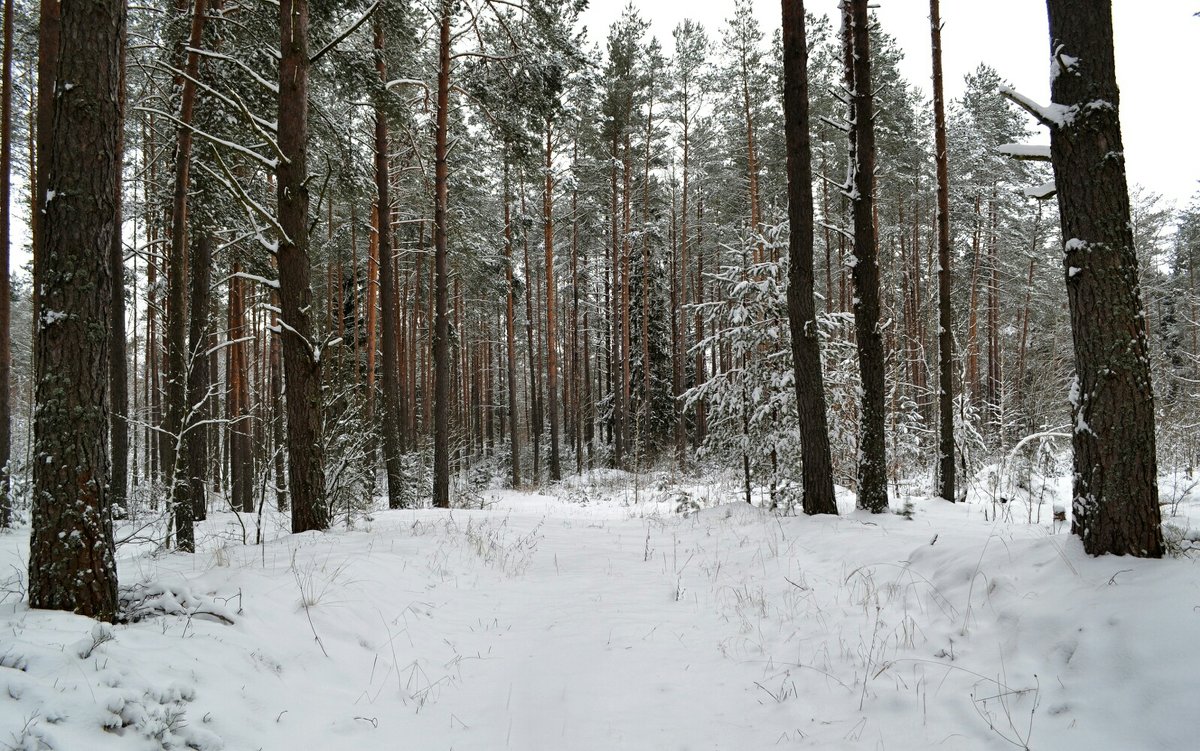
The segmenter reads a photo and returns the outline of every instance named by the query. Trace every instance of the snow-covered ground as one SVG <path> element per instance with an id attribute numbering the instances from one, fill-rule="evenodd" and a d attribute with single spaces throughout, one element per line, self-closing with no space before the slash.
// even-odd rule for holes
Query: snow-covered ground
<path id="1" fill-rule="evenodd" d="M 640 487 L 635 504 L 629 482 L 609 474 L 559 487 L 561 497 L 487 490 L 485 510 L 376 512 L 352 529 L 292 536 L 269 514 L 266 545 L 242 545 L 242 524 L 230 514 L 216 514 L 198 530 L 202 551 L 192 556 L 122 548 L 120 579 L 148 617 L 111 628 L 74 615 L 29 610 L 21 599 L 28 529 L 0 536 L 0 576 L 9 595 L 0 607 L 0 748 L 76 750 L 183 748 L 246 750 L 499 749 L 1195 749 L 1200 685 L 1200 574 L 1193 559 L 1089 558 L 1048 511 L 1032 526 L 1022 512 L 993 514 L 989 503 L 952 504 L 915 497 L 913 518 L 857 513 L 847 493 L 840 518 L 782 518 L 738 502 L 738 493 L 697 481 L 688 491 L 706 508 L 683 515 L 673 494 Z"/>

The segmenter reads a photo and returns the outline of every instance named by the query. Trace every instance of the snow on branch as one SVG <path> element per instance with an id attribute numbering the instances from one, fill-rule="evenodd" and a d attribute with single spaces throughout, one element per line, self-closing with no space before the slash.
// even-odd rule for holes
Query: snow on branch
<path id="1" fill-rule="evenodd" d="M 1023 192 L 1026 197 L 1041 200 L 1047 200 L 1055 196 L 1057 191 L 1054 181 L 1050 181 L 1037 186 L 1023 189 Z"/>
<path id="2" fill-rule="evenodd" d="M 220 138 L 196 127 L 167 112 L 149 107 L 136 107 L 135 111 L 161 116 L 181 127 L 187 129 L 193 134 L 202 138 L 214 145 L 224 146 L 258 162 L 269 170 L 273 171 L 277 168 L 279 161 L 265 157 L 253 150 L 240 144 Z"/>
<path id="3" fill-rule="evenodd" d="M 242 61 L 231 56 L 220 53 L 214 51 L 188 47 L 186 51 L 190 53 L 193 52 L 201 56 L 207 57 L 231 63 L 245 72 L 254 80 L 272 94 L 279 95 L 278 85 L 271 81 L 265 78 Z M 278 52 L 274 56 L 279 57 Z"/>
<path id="4" fill-rule="evenodd" d="M 280 284 L 278 280 L 273 280 L 257 275 L 245 272 L 235 272 L 227 278 L 238 278 L 258 283 L 266 287 L 276 290 L 280 290 Z"/>
<path id="5" fill-rule="evenodd" d="M 246 110 L 244 104 L 239 107 L 240 99 L 236 102 L 217 88 L 207 84 L 198 78 L 190 75 L 185 71 L 164 63 L 155 63 L 154 67 L 175 76 L 179 76 L 191 82 L 199 88 L 215 97 L 230 107 L 241 109 L 254 125 L 274 131 L 276 127 L 275 123 L 255 115 Z"/>
<path id="6" fill-rule="evenodd" d="M 310 57 L 309 63 L 314 64 L 322 57 L 333 49 L 363 24 L 380 6 L 382 0 L 376 0 L 361 16 L 344 31 L 336 36 L 316 53 Z"/>
<path id="7" fill-rule="evenodd" d="M 996 151 L 1001 154 L 1020 160 L 1037 161 L 1050 161 L 1051 157 L 1050 146 L 1042 144 L 1027 144 L 1009 143 L 997 147 Z"/>
<path id="8" fill-rule="evenodd" d="M 1071 124 L 1074 120 L 1077 111 L 1075 107 L 1052 103 L 1050 105 L 1044 106 L 1021 94 L 1011 87 L 1003 84 L 998 90 L 1001 95 L 1010 100 L 1029 113 L 1043 125 L 1049 128 L 1060 128 Z"/>

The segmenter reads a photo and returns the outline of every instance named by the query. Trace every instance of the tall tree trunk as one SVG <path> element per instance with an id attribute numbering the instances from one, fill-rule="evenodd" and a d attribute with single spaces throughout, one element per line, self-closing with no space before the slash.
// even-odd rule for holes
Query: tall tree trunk
<path id="1" fill-rule="evenodd" d="M 384 57 L 384 34 L 382 22 L 377 15 L 374 24 L 374 47 L 381 88 L 375 107 L 374 147 L 375 177 L 378 205 L 379 283 L 382 309 L 383 407 L 382 425 L 384 461 L 388 484 L 388 504 L 391 509 L 402 508 L 406 503 L 402 493 L 404 485 L 400 440 L 400 408 L 399 404 L 397 310 L 391 225 L 391 210 L 389 190 L 388 128 L 382 98 L 385 94 L 383 87 L 387 82 L 387 72 Z"/>
<path id="2" fill-rule="evenodd" d="M 652 77 L 648 92 L 646 116 L 645 147 L 643 159 L 643 184 L 641 228 L 642 239 L 641 288 L 641 311 L 640 334 L 642 369 L 642 386 L 638 412 L 640 423 L 637 439 L 639 447 L 637 461 L 647 452 L 646 446 L 649 442 L 652 410 L 652 372 L 649 341 L 650 302 L 652 294 L 651 263 L 650 212 L 651 162 L 653 142 L 654 102 L 654 86 Z"/>
<path id="3" fill-rule="evenodd" d="M 691 124 L 691 102 L 690 79 L 685 79 L 681 95 L 681 107 L 682 180 L 679 222 L 679 256 L 677 266 L 677 287 L 679 291 L 679 304 L 673 312 L 679 316 L 676 351 L 675 376 L 675 435 L 677 460 L 682 468 L 687 465 L 687 424 L 683 406 L 683 393 L 685 389 L 685 360 L 688 350 L 688 323 L 684 314 L 689 303 L 688 290 L 689 196 L 690 192 Z"/>
<path id="4" fill-rule="evenodd" d="M 545 174 L 544 178 L 543 211 L 545 255 L 546 295 L 545 307 L 546 313 L 547 383 L 550 432 L 549 463 L 550 481 L 555 482 L 561 479 L 559 441 L 558 376 L 556 302 L 556 287 L 553 234 L 553 120 L 547 116 L 545 126 Z"/>
<path id="5" fill-rule="evenodd" d="M 930 0 L 930 13 L 933 77 L 933 99 L 935 122 L 935 149 L 937 180 L 937 208 L 939 352 L 939 395 L 938 496 L 952 502 L 956 499 L 955 481 L 953 390 L 954 355 L 951 274 L 951 244 L 949 210 L 949 181 L 947 140 L 943 85 L 939 0 Z"/>
<path id="6" fill-rule="evenodd" d="M 181 105 L 176 138 L 170 247 L 168 251 L 167 342 L 166 410 L 164 424 L 166 436 L 163 464 L 166 475 L 169 503 L 174 512 L 178 549 L 185 552 L 194 552 L 193 505 L 189 497 L 190 485 L 185 474 L 186 463 L 182 455 L 187 406 L 186 387 L 188 368 L 185 333 L 187 320 L 187 262 L 188 197 L 192 143 L 192 124 L 199 65 L 199 55 L 205 19 L 205 0 L 194 0 L 185 74 L 182 84 Z"/>
<path id="7" fill-rule="evenodd" d="M 368 421 L 374 418 L 375 389 L 377 366 L 378 336 L 379 250 L 379 208 L 377 202 L 371 209 L 371 231 L 368 242 L 368 249 L 365 312 L 366 344 L 366 410 Z"/>
<path id="8" fill-rule="evenodd" d="M 112 502 L 114 506 L 126 507 L 129 472 L 129 423 L 128 363 L 126 346 L 124 253 L 123 230 L 124 211 L 123 200 L 124 139 L 126 96 L 126 37 L 123 29 L 119 54 L 120 76 L 119 126 L 122 136 L 118 143 L 116 203 L 117 213 L 115 223 L 117 228 L 110 250 L 110 263 L 112 276 L 111 299 L 111 325 L 109 373 L 110 389 L 110 412 L 109 416 Z M 2 293 L 7 301 L 7 287 Z M 7 322 L 3 328 L 7 332 Z"/>
<path id="9" fill-rule="evenodd" d="M 247 339 L 252 336 L 252 330 L 245 323 L 245 280 L 237 276 L 242 273 L 241 265 L 235 262 L 232 268 L 233 272 L 228 284 L 229 294 L 228 313 L 229 317 L 227 374 L 230 386 L 227 408 L 230 423 L 229 438 L 229 487 L 232 509 L 249 513 L 255 510 L 252 491 L 254 468 L 253 443 L 251 435 L 250 384 L 248 345 Z"/>
<path id="10" fill-rule="evenodd" d="M 630 370 L 631 348 L 630 308 L 631 264 L 631 213 L 632 159 L 629 134 L 626 133 L 623 146 L 622 221 L 620 291 L 621 348 L 620 353 L 621 385 L 620 398 L 622 405 L 623 424 L 622 429 L 624 445 L 627 452 L 633 447 L 632 431 L 633 425 L 631 402 L 631 374 Z"/>
<path id="11" fill-rule="evenodd" d="M 280 336 L 271 334 L 269 346 L 270 388 L 270 410 L 273 453 L 272 460 L 277 510 L 284 511 L 289 507 L 284 456 L 285 435 L 283 393 Z M 278 330 L 278 310 L 272 310 L 270 323 L 272 331 Z M 278 291 L 272 294 L 272 304 L 278 309 Z"/>
<path id="12" fill-rule="evenodd" d="M 621 286 L 621 251 L 622 243 L 618 211 L 618 134 L 614 132 L 610 150 L 610 237 L 611 271 L 606 270 L 606 297 L 609 303 L 606 308 L 610 317 L 609 326 L 606 331 L 607 385 L 613 404 L 613 418 L 610 433 L 613 437 L 614 449 L 614 463 L 617 468 L 623 467 L 625 444 L 624 437 L 625 405 L 622 399 L 622 390 L 615 381 L 614 372 L 621 361 L 621 313 L 622 305 L 620 292 Z"/>
<path id="13" fill-rule="evenodd" d="M 804 0 L 782 0 L 782 20 L 784 67 L 784 98 L 787 153 L 789 222 L 790 226 L 788 307 L 802 454 L 803 509 L 806 514 L 838 514 L 834 495 L 819 335 L 814 297 L 812 159 L 809 120 L 808 73 Z"/>
<path id="14" fill-rule="evenodd" d="M 212 236 L 206 231 L 200 231 L 191 245 L 191 270 L 190 284 L 191 310 L 189 332 L 189 347 L 190 359 L 188 365 L 186 403 L 191 410 L 183 443 L 186 454 L 186 475 L 194 520 L 205 520 L 207 513 L 207 483 L 209 472 L 207 430 L 203 422 L 211 412 L 209 372 L 209 317 L 211 290 Z"/>
<path id="15" fill-rule="evenodd" d="M 535 283 L 529 258 L 528 233 L 523 231 L 522 238 L 525 286 L 526 332 L 528 364 L 527 375 L 529 382 L 528 394 L 529 416 L 528 422 L 532 448 L 532 467 L 531 480 L 536 486 L 540 481 L 540 441 L 543 424 L 543 416 L 537 383 L 540 379 L 540 368 L 538 360 L 538 339 L 535 333 L 533 294 Z M 519 181 L 519 189 L 521 196 L 521 217 L 527 216 L 526 208 L 524 178 Z"/>
<path id="16" fill-rule="evenodd" d="M 40 262 L 34 284 L 39 287 L 44 317 L 36 341 L 37 378 L 34 441 L 32 527 L 29 568 L 29 606 L 65 610 L 111 622 L 117 611 L 117 582 L 109 491 L 107 396 L 111 291 L 110 254 L 117 217 L 116 196 L 120 135 L 120 44 L 125 28 L 125 3 L 121 0 L 98 0 L 89 4 L 69 3 L 62 9 L 61 49 L 54 79 L 73 83 L 53 99 L 52 125 L 41 133 L 49 149 L 45 184 L 54 186 L 53 200 L 46 194 Z"/>
<path id="17" fill-rule="evenodd" d="M 280 0 L 281 57 L 279 87 L 278 141 L 283 158 L 276 170 L 279 222 L 286 236 L 281 240 L 277 254 L 279 272 L 288 427 L 288 460 L 292 529 L 294 533 L 329 527 L 328 509 L 326 505 L 322 426 L 321 363 L 311 317 L 312 299 L 308 234 L 309 206 L 307 165 L 308 107 L 308 0 Z"/>
<path id="18" fill-rule="evenodd" d="M 504 155 L 504 227 L 506 294 L 506 341 L 509 435 L 512 472 L 512 483 L 514 488 L 519 488 L 521 484 L 520 453 L 516 391 L 516 368 L 513 240 L 511 213 L 510 163 L 507 148 Z"/>
<path id="19" fill-rule="evenodd" d="M 39 275 L 42 251 L 45 246 L 45 212 L 48 188 L 50 152 L 55 100 L 56 76 L 58 72 L 58 59 L 61 42 L 61 9 L 60 0 L 40 0 L 38 39 L 36 126 L 37 136 L 35 186 L 31 216 L 31 229 L 33 256 L 33 272 L 35 279 Z M 32 304 L 33 334 L 35 340 L 40 327 L 41 291 L 40 286 L 34 283 L 31 296 Z"/>
<path id="20" fill-rule="evenodd" d="M 435 327 L 433 339 L 434 377 L 434 460 L 433 505 L 438 508 L 449 508 L 449 483 L 450 379 L 449 282 L 447 232 L 448 210 L 448 167 L 447 158 L 449 117 L 451 0 L 441 0 L 441 7 L 435 138 L 435 200 L 434 233 L 435 257 Z"/>
<path id="21" fill-rule="evenodd" d="M 855 329 L 862 384 L 861 429 L 858 474 L 858 506 L 874 513 L 886 512 L 888 503 L 887 492 L 885 434 L 885 368 L 883 343 L 880 328 L 880 298 L 876 227 L 874 214 L 875 156 L 874 110 L 869 39 L 868 0 L 846 0 L 844 8 L 852 42 L 848 60 L 847 78 L 852 92 L 851 141 L 853 176 L 854 265 L 853 269 Z"/>
<path id="22" fill-rule="evenodd" d="M 1047 0 L 1051 50 L 1057 74 L 1052 80 L 1052 100 L 1072 114 L 1051 123 L 1051 154 L 1060 208 L 1065 276 L 1074 342 L 1076 379 L 1073 389 L 1074 500 L 1072 530 L 1081 537 L 1087 553 L 1161 557 L 1163 548 L 1158 499 L 1154 413 L 1147 340 L 1138 285 L 1137 259 L 1132 233 L 1119 116 L 1119 94 L 1115 77 L 1111 6 L 1078 0 Z"/>
<path id="23" fill-rule="evenodd" d="M 14 19 L 13 0 L 4 0 L 4 27 L 2 61 L 0 65 L 0 175 L 0 527 L 9 527 L 11 514 L 10 482 L 11 422 L 10 390 L 11 372 L 11 306 L 9 272 L 9 262 L 11 211 L 10 205 L 12 158 L 12 87 L 13 27 Z"/>
<path id="24" fill-rule="evenodd" d="M 707 381 L 707 361 L 704 347 L 699 346 L 704 339 L 703 317 L 700 306 L 704 305 L 704 259 L 702 241 L 703 200 L 699 200 L 697 207 L 697 219 L 695 253 L 697 260 L 697 268 L 695 278 L 695 292 L 694 296 L 697 308 L 694 314 L 694 336 L 696 344 L 695 359 L 694 363 L 696 387 L 701 387 Z M 707 406 L 704 398 L 696 401 L 696 423 L 693 442 L 694 448 L 699 448 L 707 436 Z"/>

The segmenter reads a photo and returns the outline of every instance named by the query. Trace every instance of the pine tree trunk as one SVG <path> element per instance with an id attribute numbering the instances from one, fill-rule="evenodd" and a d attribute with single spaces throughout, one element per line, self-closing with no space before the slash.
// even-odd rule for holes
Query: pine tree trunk
<path id="1" fill-rule="evenodd" d="M 281 58 L 279 88 L 278 142 L 284 158 L 276 169 L 279 222 L 287 236 L 281 240 L 277 254 L 279 273 L 288 420 L 288 463 L 293 533 L 329 527 L 325 485 L 322 426 L 321 363 L 311 319 L 312 298 L 308 236 L 309 206 L 307 164 L 308 66 L 308 0 L 280 0 Z"/>
<path id="2" fill-rule="evenodd" d="M 623 147 L 622 228 L 621 247 L 620 302 L 621 340 L 620 357 L 621 379 L 620 399 L 622 404 L 622 437 L 626 453 L 633 447 L 632 433 L 633 419 L 631 404 L 631 374 L 630 369 L 631 347 L 630 308 L 631 301 L 630 292 L 631 280 L 630 275 L 631 257 L 631 180 L 632 160 L 629 135 L 626 134 Z"/>
<path id="3" fill-rule="evenodd" d="M 186 451 L 186 474 L 194 520 L 205 520 L 207 515 L 207 483 L 209 472 L 207 429 L 202 423 L 212 409 L 209 399 L 209 318 L 211 283 L 211 235 L 205 231 L 199 231 L 191 245 L 191 273 L 190 284 L 191 310 L 189 331 L 190 357 L 187 379 L 187 403 L 193 411 L 183 443 Z"/>
<path id="4" fill-rule="evenodd" d="M 272 460 L 277 510 L 284 511 L 289 505 L 286 481 L 286 473 L 284 457 L 285 435 L 282 372 L 280 335 L 271 334 L 269 344 L 270 390 L 271 405 L 270 409 L 273 453 Z M 278 312 L 271 311 L 271 330 L 278 330 Z M 278 309 L 278 292 L 272 294 L 272 304 Z"/>
<path id="5" fill-rule="evenodd" d="M 884 350 L 880 328 L 880 295 L 876 229 L 874 213 L 875 159 L 874 110 L 871 70 L 867 0 L 848 0 L 845 6 L 852 39 L 852 51 L 847 73 L 852 95 L 852 133 L 854 253 L 855 263 L 853 268 L 855 329 L 862 384 L 860 455 L 858 470 L 858 507 L 875 513 L 887 511 L 885 428 L 885 373 Z"/>
<path id="6" fill-rule="evenodd" d="M 546 292 L 546 302 L 547 387 L 550 433 L 549 460 L 550 481 L 557 483 L 561 478 L 559 443 L 558 375 L 557 358 L 556 286 L 553 244 L 553 120 L 546 118 L 545 166 L 543 204 Z"/>
<path id="7" fill-rule="evenodd" d="M 40 288 L 43 322 L 36 340 L 37 379 L 34 442 L 32 527 L 29 568 L 29 599 L 30 607 L 66 610 L 110 622 L 117 612 L 117 583 L 109 489 L 107 398 L 111 288 L 110 254 L 116 227 L 120 131 L 120 44 L 126 24 L 123 0 L 99 0 L 86 4 L 66 4 L 61 19 L 61 49 L 54 79 L 72 82 L 70 89 L 53 98 L 53 124 L 41 132 L 47 147 L 45 184 L 54 186 L 53 201 L 47 193 L 36 287 Z"/>
<path id="8" fill-rule="evenodd" d="M 33 254 L 33 274 L 35 278 L 39 277 L 42 250 L 45 246 L 45 212 L 48 189 L 50 152 L 55 100 L 56 76 L 58 72 L 58 59 L 61 42 L 61 8 L 59 0 L 39 0 L 36 120 L 37 141 L 36 152 L 36 172 L 33 177 L 35 188 L 30 222 Z M 41 321 L 41 288 L 34 283 L 31 296 L 32 304 L 33 334 L 36 341 Z M 38 364 L 35 359 L 35 370 Z"/>
<path id="9" fill-rule="evenodd" d="M 1081 0 L 1047 0 L 1051 48 L 1057 75 L 1052 78 L 1052 100 L 1071 113 L 1051 126 L 1051 152 L 1061 216 L 1065 275 L 1074 343 L 1076 378 L 1073 390 L 1074 501 L 1072 529 L 1088 553 L 1159 557 L 1164 554 L 1158 502 L 1154 410 L 1146 333 L 1138 287 L 1138 269 L 1132 231 L 1119 116 L 1119 94 L 1115 77 L 1111 7 Z"/>
<path id="10" fill-rule="evenodd" d="M 930 0 L 930 12 L 933 76 L 933 98 L 935 121 L 935 151 L 937 178 L 938 305 L 939 401 L 938 496 L 952 502 L 956 499 L 953 394 L 954 353 L 951 272 L 951 244 L 949 210 L 949 175 L 941 48 L 941 28 L 939 0 Z"/>
<path id="11" fill-rule="evenodd" d="M 13 27 L 14 19 L 13 0 L 4 0 L 4 28 L 2 62 L 0 66 L 0 176 L 0 527 L 10 526 L 11 508 L 10 488 L 11 418 L 10 394 L 11 386 L 11 301 L 10 297 L 9 260 L 11 213 L 10 203 L 12 159 L 12 85 Z"/>
<path id="12" fill-rule="evenodd" d="M 447 232 L 448 188 L 448 166 L 447 161 L 449 114 L 451 0 L 441 0 L 441 7 L 436 121 L 435 130 L 435 205 L 434 228 L 435 262 L 435 327 L 433 339 L 434 377 L 434 460 L 433 505 L 438 508 L 449 508 L 449 447 L 451 385 L 450 378 L 449 282 Z"/>
<path id="13" fill-rule="evenodd" d="M 509 158 L 506 150 L 504 157 L 504 225 L 506 296 L 506 345 L 509 433 L 513 488 L 521 487 L 520 452 L 516 390 L 516 368 L 515 321 L 513 235 L 511 216 L 511 206 L 510 169 Z"/>
<path id="14" fill-rule="evenodd" d="M 368 242 L 368 249 L 365 311 L 366 345 L 366 413 L 369 422 L 374 419 L 378 342 L 379 244 L 379 208 L 377 203 L 372 206 L 371 215 L 371 231 Z"/>
<path id="15" fill-rule="evenodd" d="M 649 334 L 650 301 L 652 293 L 652 283 L 650 265 L 651 252 L 649 227 L 650 221 L 650 196 L 651 176 L 650 171 L 653 139 L 654 107 L 654 88 L 652 78 L 648 91 L 648 99 L 646 119 L 646 138 L 643 169 L 642 222 L 642 236 L 641 316 L 640 336 L 642 369 L 642 386 L 638 413 L 641 424 L 638 437 L 638 462 L 648 451 L 653 401 L 652 394 L 652 370 L 650 357 Z"/>
<path id="16" fill-rule="evenodd" d="M 255 510 L 252 491 L 254 470 L 249 390 L 250 386 L 247 339 L 252 334 L 245 321 L 245 280 L 239 277 L 243 269 L 236 261 L 232 267 L 233 275 L 229 281 L 229 334 L 228 378 L 230 385 L 230 393 L 227 407 L 230 424 L 229 439 L 229 487 L 232 509 L 248 513 Z"/>
<path id="17" fill-rule="evenodd" d="M 534 316 L 533 293 L 535 283 L 530 264 L 527 232 L 522 232 L 522 238 L 525 282 L 526 330 L 528 364 L 527 373 L 529 381 L 529 429 L 532 447 L 532 471 L 531 480 L 535 486 L 540 482 L 540 441 L 543 423 L 543 417 L 537 384 L 540 379 L 540 370 L 537 355 L 539 349 L 534 329 Z M 521 217 L 527 216 L 525 201 L 525 186 L 522 178 L 519 185 L 521 197 Z"/>
<path id="18" fill-rule="evenodd" d="M 187 319 L 187 262 L 188 191 L 190 184 L 190 167 L 192 143 L 192 124 L 199 64 L 199 54 L 204 24 L 205 0 L 195 0 L 192 14 L 185 75 L 183 79 L 179 120 L 176 137 L 170 246 L 168 250 L 167 338 L 166 412 L 164 422 L 165 437 L 163 463 L 168 485 L 168 500 L 174 511 L 178 550 L 194 552 L 193 505 L 189 497 L 190 485 L 185 473 L 186 463 L 183 453 L 186 415 L 187 348 L 185 335 Z"/>
<path id="19" fill-rule="evenodd" d="M 387 477 L 388 508 L 397 509 L 407 505 L 402 493 L 404 485 L 400 440 L 400 407 L 399 403 L 397 309 L 391 227 L 390 182 L 388 151 L 388 128 L 381 98 L 376 104 L 374 138 L 375 177 L 378 206 L 379 287 L 381 298 L 382 333 L 383 405 L 382 427 L 384 461 Z M 374 25 L 374 44 L 377 69 L 382 87 L 388 81 L 384 57 L 384 26 L 377 16 Z"/>
<path id="20" fill-rule="evenodd" d="M 124 134 L 126 99 L 126 38 L 123 30 L 120 45 L 119 59 L 120 69 L 120 99 L 118 106 L 122 137 L 118 143 L 116 200 L 117 212 L 115 223 L 118 230 L 114 235 L 110 252 L 110 264 L 113 281 L 111 289 L 111 325 L 109 373 L 110 389 L 110 412 L 109 416 L 112 502 L 114 506 L 126 507 L 129 472 L 129 428 L 128 357 L 126 348 L 124 250 L 122 232 L 124 212 L 123 198 Z M 6 288 L 2 293 L 6 301 L 9 293 Z M 6 332 L 9 326 L 6 322 L 3 326 Z"/>
<path id="21" fill-rule="evenodd" d="M 688 290 L 689 196 L 690 192 L 691 110 L 690 88 L 686 81 L 681 96 L 682 111 L 681 116 L 682 179 L 679 221 L 679 253 L 676 284 L 679 291 L 680 305 L 675 307 L 680 319 L 678 326 L 675 369 L 676 437 L 677 460 L 683 468 L 687 462 L 687 422 L 683 407 L 683 393 L 685 389 L 685 360 L 688 350 L 688 325 L 685 314 L 689 302 Z"/>
<path id="22" fill-rule="evenodd" d="M 809 97 L 804 0 L 783 0 L 782 26 L 784 65 L 784 99 L 787 152 L 789 221 L 790 225 L 788 307 L 802 454 L 803 509 L 806 514 L 838 514 L 834 495 L 819 335 L 814 297 L 812 160 L 809 121 Z"/>

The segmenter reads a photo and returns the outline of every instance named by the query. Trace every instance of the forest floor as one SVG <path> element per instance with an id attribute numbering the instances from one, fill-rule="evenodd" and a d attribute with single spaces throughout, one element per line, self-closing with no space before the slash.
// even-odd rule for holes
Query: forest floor
<path id="1" fill-rule="evenodd" d="M 242 545 L 243 518 L 217 513 L 199 527 L 200 552 L 190 556 L 124 545 L 119 563 L 123 592 L 142 620 L 110 628 L 70 614 L 29 610 L 22 597 L 28 528 L 0 536 L 0 577 L 9 596 L 0 605 L 0 748 L 90 751 L 191 747 L 204 750 L 545 749 L 1194 749 L 1200 689 L 1200 571 L 1190 555 L 1156 561 L 1087 557 L 1062 522 L 1028 523 L 1026 509 L 912 498 L 912 516 L 855 512 L 851 494 L 841 495 L 842 517 L 782 517 L 739 502 L 736 490 L 708 482 L 685 488 L 693 504 L 663 485 L 635 491 L 628 475 L 598 473 L 559 488 L 559 497 L 500 490 L 483 491 L 482 509 L 375 511 L 348 529 L 289 536 L 277 514 L 264 518 L 265 545 Z M 1200 495 L 1178 503 L 1181 527 L 1200 519 Z"/>

